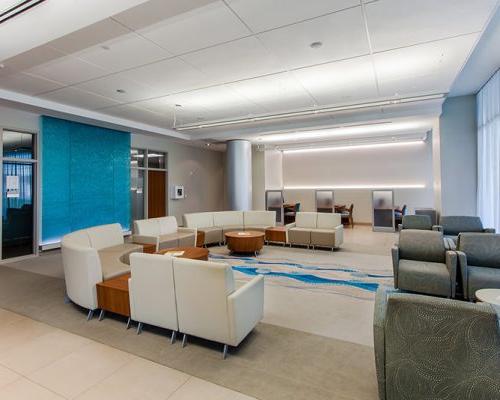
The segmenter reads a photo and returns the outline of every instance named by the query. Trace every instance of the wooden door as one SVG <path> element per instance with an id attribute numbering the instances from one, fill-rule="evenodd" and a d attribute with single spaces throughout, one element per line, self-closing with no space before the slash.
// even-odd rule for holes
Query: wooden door
<path id="1" fill-rule="evenodd" d="M 161 171 L 150 170 L 148 173 L 148 218 L 154 218 L 166 216 L 166 171 Z"/>

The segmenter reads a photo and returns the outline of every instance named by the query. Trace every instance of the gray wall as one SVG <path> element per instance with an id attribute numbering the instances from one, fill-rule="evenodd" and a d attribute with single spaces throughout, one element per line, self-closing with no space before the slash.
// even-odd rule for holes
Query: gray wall
<path id="1" fill-rule="evenodd" d="M 187 198 L 179 200 L 168 200 L 168 215 L 174 215 L 182 224 L 182 214 L 191 212 L 223 210 L 225 202 L 224 173 L 224 154 L 221 152 L 184 145 L 169 139 L 158 136 L 138 134 L 132 134 L 132 147 L 147 148 L 168 153 L 168 178 L 169 190 L 171 185 L 184 185 Z"/>
<path id="2" fill-rule="evenodd" d="M 476 215 L 477 211 L 477 128 L 476 95 L 449 98 L 445 101 L 443 107 L 443 112 L 440 118 L 440 145 L 441 167 L 441 189 L 442 215 Z"/>

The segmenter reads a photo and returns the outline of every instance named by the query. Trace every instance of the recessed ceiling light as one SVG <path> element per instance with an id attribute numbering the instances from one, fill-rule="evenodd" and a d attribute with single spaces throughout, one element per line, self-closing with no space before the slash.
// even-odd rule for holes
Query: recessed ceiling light
<path id="1" fill-rule="evenodd" d="M 206 143 L 206 146 L 209 147 L 211 146 L 211 143 Z"/>
<path id="2" fill-rule="evenodd" d="M 322 47 L 323 43 L 320 41 L 314 41 L 316 42 L 312 42 L 310 45 L 311 48 L 316 49 Z"/>
<path id="3" fill-rule="evenodd" d="M 117 89 L 116 92 L 118 93 L 122 93 L 120 94 L 126 93 L 126 90 L 122 89 Z"/>

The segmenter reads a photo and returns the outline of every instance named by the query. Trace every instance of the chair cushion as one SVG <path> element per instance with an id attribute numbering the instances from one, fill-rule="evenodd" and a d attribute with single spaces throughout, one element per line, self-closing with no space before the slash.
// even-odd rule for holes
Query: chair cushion
<path id="1" fill-rule="evenodd" d="M 142 246 L 125 242 L 124 244 L 106 248 L 98 251 L 98 255 L 101 263 L 102 274 L 104 280 L 110 279 L 123 274 L 130 272 L 129 259 L 130 254 L 134 252 L 142 252 Z"/>
<path id="2" fill-rule="evenodd" d="M 183 217 L 184 222 L 184 226 L 190 228 L 204 228 L 213 227 L 214 225 L 213 213 L 207 212 L 205 213 L 197 213 L 185 214 Z"/>
<path id="3" fill-rule="evenodd" d="M 225 211 L 223 212 L 214 212 L 213 215 L 214 222 L 214 226 L 220 227 L 233 226 L 244 226 L 243 215 L 243 211 Z"/>
<path id="4" fill-rule="evenodd" d="M 146 236 L 156 236 L 160 235 L 160 225 L 158 219 L 146 219 L 142 220 L 138 220 L 134 221 L 134 232 L 139 235 Z"/>
<path id="5" fill-rule="evenodd" d="M 112 247 L 116 245 L 124 244 L 123 232 L 120 224 L 119 223 L 106 225 L 98 226 L 87 229 L 87 231 L 90 241 L 91 246 L 97 250 L 100 250 L 108 247 Z"/>
<path id="6" fill-rule="evenodd" d="M 475 216 L 442 216 L 440 219 L 440 223 L 443 227 L 444 234 L 449 235 L 457 235 L 462 232 L 483 232 L 483 226 L 480 218 Z"/>
<path id="7" fill-rule="evenodd" d="M 432 262 L 443 263 L 445 262 L 445 248 L 442 233 L 435 231 L 419 230 L 405 229 L 400 232 L 399 239 L 399 250 L 401 259 Z"/>
<path id="8" fill-rule="evenodd" d="M 271 226 L 267 225 L 245 225 L 245 230 L 248 231 L 264 231 Z"/>
<path id="9" fill-rule="evenodd" d="M 317 213 L 315 212 L 297 212 L 296 214 L 296 218 L 295 222 L 297 228 L 316 228 L 317 226 Z"/>
<path id="10" fill-rule="evenodd" d="M 64 236 L 62 240 L 62 245 L 74 245 L 84 247 L 91 247 L 90 239 L 88 235 L 87 230 L 81 230 L 70 233 Z"/>
<path id="11" fill-rule="evenodd" d="M 204 244 L 209 244 L 222 242 L 223 240 L 222 228 L 218 227 L 213 227 L 209 228 L 200 228 L 197 230 L 202 231 L 205 233 L 205 239 Z"/>
<path id="12" fill-rule="evenodd" d="M 290 243 L 295 244 L 300 244 L 309 245 L 311 242 L 311 229 L 305 228 L 299 228 L 295 227 L 288 230 L 288 238 Z"/>
<path id="13" fill-rule="evenodd" d="M 398 284 L 398 288 L 415 292 L 443 296 L 449 296 L 451 293 L 451 282 L 449 273 L 445 264 L 441 263 L 417 261 L 403 259 L 399 261 Z"/>
<path id="14" fill-rule="evenodd" d="M 176 233 L 178 228 L 177 219 L 173 216 L 169 216 L 165 217 L 157 218 L 157 220 L 159 224 L 160 232 L 158 232 L 162 235 L 165 234 Z"/>
<path id="15" fill-rule="evenodd" d="M 247 226 L 267 226 L 265 227 L 275 226 L 276 220 L 276 211 L 245 211 L 243 214 L 245 230 L 246 229 L 248 230 Z"/>
<path id="16" fill-rule="evenodd" d="M 335 230 L 320 229 L 311 230 L 311 244 L 317 246 L 321 246 L 334 247 L 335 243 Z"/>
<path id="17" fill-rule="evenodd" d="M 485 288 L 495 288 L 500 289 L 500 270 L 495 268 L 482 267 L 476 266 L 469 266 L 467 271 L 468 275 L 468 290 L 469 298 L 475 299 L 475 291 Z"/>
<path id="18" fill-rule="evenodd" d="M 336 213 L 317 213 L 317 228 L 320 229 L 332 229 L 336 227 L 337 226 L 341 225 L 341 215 Z"/>
<path id="19" fill-rule="evenodd" d="M 462 233 L 459 237 L 457 248 L 462 251 L 467 255 L 467 261 L 468 265 L 473 265 L 494 268 L 500 268 L 500 234 L 480 233 Z"/>
<path id="20" fill-rule="evenodd" d="M 431 218 L 427 215 L 404 215 L 402 221 L 403 229 L 411 229 L 428 230 L 432 230 L 432 223 Z"/>

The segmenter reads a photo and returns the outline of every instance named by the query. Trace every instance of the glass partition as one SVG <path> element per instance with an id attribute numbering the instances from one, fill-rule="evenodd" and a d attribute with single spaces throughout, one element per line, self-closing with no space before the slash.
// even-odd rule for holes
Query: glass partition
<path id="1" fill-rule="evenodd" d="M 282 225 L 284 221 L 283 209 L 283 205 L 284 201 L 283 191 L 279 190 L 267 190 L 266 193 L 266 210 L 271 211 L 276 211 L 276 222 L 278 225 Z"/>
<path id="2" fill-rule="evenodd" d="M 316 211 L 324 213 L 334 213 L 334 192 L 331 190 L 316 190 L 315 194 L 316 206 Z"/>
<path id="3" fill-rule="evenodd" d="M 394 196 L 392 190 L 376 190 L 372 192 L 373 220 L 373 231 L 394 231 Z"/>

